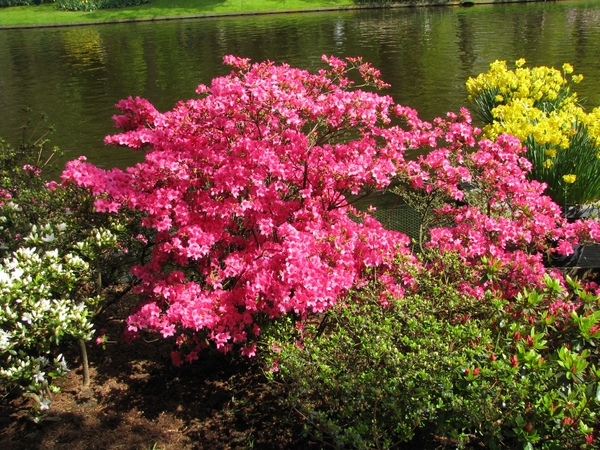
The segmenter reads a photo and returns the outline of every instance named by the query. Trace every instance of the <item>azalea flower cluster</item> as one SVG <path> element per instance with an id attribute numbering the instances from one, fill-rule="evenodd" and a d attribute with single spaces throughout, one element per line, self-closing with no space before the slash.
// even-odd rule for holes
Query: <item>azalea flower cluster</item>
<path id="1" fill-rule="evenodd" d="M 420 121 L 415 110 L 394 104 L 391 98 L 356 88 L 365 86 L 384 87 L 377 70 L 358 59 L 323 58 L 329 67 L 314 74 L 287 66 L 226 56 L 233 72 L 198 88 L 200 98 L 178 103 L 172 110 L 161 114 L 146 99 L 130 98 L 116 105 L 122 111 L 114 120 L 123 132 L 106 138 L 106 143 L 147 151 L 144 162 L 124 170 L 102 170 L 80 159 L 68 163 L 62 182 L 88 188 L 96 197 L 95 208 L 109 213 L 122 210 L 142 212 L 144 226 L 157 231 L 150 261 L 133 269 L 143 301 L 128 319 L 128 331 L 133 337 L 145 329 L 160 332 L 164 337 L 175 336 L 188 362 L 196 359 L 199 351 L 211 342 L 223 353 L 240 344 L 242 353 L 253 357 L 263 323 L 285 315 L 301 318 L 328 310 L 342 297 L 376 279 L 385 303 L 386 296 L 400 297 L 415 286 L 415 275 L 424 268 L 408 250 L 408 236 L 385 229 L 376 220 L 354 208 L 348 199 L 367 195 L 399 180 L 424 196 L 438 196 L 444 200 L 437 213 L 451 220 L 452 226 L 430 229 L 430 246 L 459 254 L 463 261 L 477 269 L 477 279 L 464 279 L 464 290 L 477 293 L 492 287 L 508 298 L 524 286 L 539 286 L 545 273 L 543 258 L 546 253 L 568 254 L 580 239 L 599 239 L 600 231 L 595 221 L 567 224 L 550 198 L 543 195 L 544 184 L 526 179 L 530 167 L 517 137 L 499 136 L 495 142 L 481 138 L 466 109 L 430 123 Z M 418 161 L 405 161 L 405 152 L 417 150 L 429 154 Z M 182 364 L 182 352 L 173 352 L 173 362 Z M 361 80 L 358 86 L 351 79 L 353 72 Z"/>
<path id="2" fill-rule="evenodd" d="M 356 89 L 346 73 L 354 68 L 364 84 L 381 86 L 377 70 L 357 59 L 324 58 L 330 68 L 316 74 L 268 62 L 250 65 L 249 60 L 227 57 L 225 61 L 233 66 L 233 73 L 198 88 L 201 98 L 178 103 L 172 111 L 162 114 L 144 99 L 129 99 L 117 104 L 123 113 L 114 119 L 125 132 L 107 138 L 107 142 L 136 149 L 150 148 L 144 162 L 125 170 L 100 170 L 81 159 L 69 163 L 63 175 L 64 182 L 89 187 L 97 197 L 96 206 L 99 210 L 136 209 L 145 213 L 144 224 L 158 232 L 150 263 L 133 269 L 141 282 L 137 289 L 146 299 L 128 319 L 128 330 L 134 334 L 146 329 L 160 331 L 164 337 L 177 335 L 179 343 L 186 344 L 188 360 L 194 360 L 208 338 L 223 352 L 260 334 L 261 322 L 292 312 L 302 317 L 327 310 L 350 288 L 360 284 L 367 272 L 376 273 L 386 290 L 400 296 L 410 281 L 397 277 L 391 263 L 400 255 L 408 265 L 413 263 L 406 235 L 384 229 L 375 219 L 354 209 L 345 197 L 383 188 L 389 184 L 403 158 L 405 149 L 419 144 L 418 137 L 397 126 L 389 126 L 392 98 Z M 256 350 L 253 344 L 243 348 L 242 353 L 252 356 Z M 176 364 L 180 362 L 177 352 L 173 357 Z"/>
<path id="3" fill-rule="evenodd" d="M 541 287 L 547 270 L 546 266 L 551 255 L 569 255 L 573 253 L 573 244 L 595 242 L 600 239 L 600 226 L 593 220 L 569 222 L 562 216 L 560 207 L 545 194 L 545 184 L 527 178 L 532 165 L 524 156 L 526 150 L 515 136 L 504 134 L 494 141 L 479 138 L 480 130 L 472 126 L 469 112 L 463 108 L 458 116 L 450 112 L 446 120 L 436 119 L 433 125 L 413 119 L 411 123 L 420 132 L 431 130 L 439 137 L 440 143 L 417 161 L 409 161 L 399 169 L 398 180 L 411 188 L 411 197 L 417 195 L 422 204 L 430 203 L 431 196 L 446 200 L 434 212 L 439 223 L 451 223 L 430 229 L 427 247 L 458 254 L 471 269 L 472 276 L 463 280 L 464 291 L 481 298 L 486 289 L 509 300 L 526 286 L 532 289 Z M 554 309 L 564 307 L 557 304 Z"/>
<path id="4" fill-rule="evenodd" d="M 487 72 L 467 80 L 467 89 L 478 114 L 485 123 L 484 132 L 490 139 L 496 139 L 499 135 L 507 133 L 518 137 L 528 150 L 526 156 L 533 164 L 531 178 L 548 183 L 549 193 L 558 204 L 581 204 L 597 201 L 600 197 L 600 184 L 596 175 L 600 166 L 600 107 L 587 112 L 580 106 L 577 94 L 571 90 L 572 85 L 578 83 L 583 79 L 583 75 L 573 75 L 573 68 L 569 63 L 563 64 L 562 71 L 544 66 L 529 68 L 524 67 L 525 59 L 517 60 L 515 70 L 509 70 L 505 61 L 494 61 Z"/>

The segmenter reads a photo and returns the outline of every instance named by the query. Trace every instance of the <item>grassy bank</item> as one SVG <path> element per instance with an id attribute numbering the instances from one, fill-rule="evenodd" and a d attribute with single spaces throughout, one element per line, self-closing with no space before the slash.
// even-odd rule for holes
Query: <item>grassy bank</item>
<path id="1" fill-rule="evenodd" d="M 0 28 L 75 25 L 81 24 L 111 22 L 164 19 L 175 18 L 189 18 L 205 16 L 262 13 L 270 13 L 292 11 L 311 11 L 353 7 L 357 6 L 354 0 L 151 0 L 150 3 L 138 6 L 89 12 L 73 12 L 57 11 L 54 4 L 45 4 L 37 6 L 24 6 L 0 8 Z M 395 6 L 425 6 L 437 4 L 452 5 L 487 3 L 501 2 L 506 3 L 545 1 L 544 0 L 399 0 Z M 369 4 L 361 6 L 374 6 Z"/>
<path id="2" fill-rule="evenodd" d="M 104 10 L 92 12 L 70 12 L 58 11 L 53 4 L 47 4 L 36 6 L 25 6 L 0 8 L 0 26 L 33 25 L 44 25 L 127 20 L 140 20 L 167 17 L 194 16 L 208 14 L 225 14 L 272 11 L 279 11 L 334 7 L 344 7 L 354 5 L 354 0 L 154 0 L 147 4 L 134 7 Z"/>

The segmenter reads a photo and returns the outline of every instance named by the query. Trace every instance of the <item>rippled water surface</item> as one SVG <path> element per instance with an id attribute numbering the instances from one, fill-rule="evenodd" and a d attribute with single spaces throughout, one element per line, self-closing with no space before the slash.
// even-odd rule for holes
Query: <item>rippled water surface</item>
<path id="1" fill-rule="evenodd" d="M 221 63 L 224 55 L 233 54 L 259 60 L 267 59 L 313 70 L 322 67 L 320 55 L 362 56 L 381 70 L 383 79 L 393 85 L 387 92 L 398 102 L 418 109 L 422 117 L 428 120 L 468 104 L 464 85 L 467 78 L 486 70 L 494 59 L 513 61 L 524 56 L 529 64 L 559 66 L 568 61 L 586 77 L 577 90 L 590 107 L 600 105 L 600 2 L 587 0 L 480 6 L 468 8 L 450 7 L 416 8 L 238 17 L 45 29 L 0 30 L 0 136 L 13 141 L 23 121 L 22 107 L 27 106 L 47 114 L 57 130 L 52 140 L 71 159 L 83 154 L 102 167 L 125 166 L 140 157 L 128 151 L 103 146 L 103 136 L 113 132 L 111 116 L 115 113 L 114 104 L 128 95 L 146 97 L 162 112 L 172 107 L 177 100 L 193 97 L 197 85 L 228 72 Z"/>

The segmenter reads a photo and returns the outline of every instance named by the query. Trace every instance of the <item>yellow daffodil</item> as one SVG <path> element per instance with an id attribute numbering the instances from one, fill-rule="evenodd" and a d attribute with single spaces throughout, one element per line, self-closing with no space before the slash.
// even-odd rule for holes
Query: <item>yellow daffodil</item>
<path id="1" fill-rule="evenodd" d="M 542 66 L 530 68 L 525 67 L 525 59 L 518 59 L 513 70 L 509 69 L 505 61 L 492 62 L 488 71 L 468 80 L 467 87 L 469 97 L 475 105 L 484 121 L 483 132 L 489 139 L 494 140 L 502 134 L 510 134 L 518 138 L 526 149 L 526 156 L 533 164 L 530 176 L 548 185 L 548 194 L 560 204 L 594 202 L 600 200 L 600 115 L 600 107 L 587 112 L 580 106 L 577 93 L 571 91 L 571 87 L 583 79 L 583 75 L 573 75 L 574 69 L 570 63 L 563 64 L 560 70 L 552 67 Z M 571 167 L 572 172 L 564 176 L 564 167 Z"/>
<path id="2" fill-rule="evenodd" d="M 562 67 L 563 71 L 566 74 L 572 74 L 574 69 L 572 65 L 568 63 L 564 63 Z"/>

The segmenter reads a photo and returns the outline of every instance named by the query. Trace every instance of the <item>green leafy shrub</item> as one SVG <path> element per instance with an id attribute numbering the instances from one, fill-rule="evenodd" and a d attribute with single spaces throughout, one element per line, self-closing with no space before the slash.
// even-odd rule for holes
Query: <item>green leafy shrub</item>
<path id="1" fill-rule="evenodd" d="M 418 0 L 355 0 L 355 3 L 360 4 L 381 4 L 402 3 L 407 3 L 412 4 L 417 3 L 420 1 Z M 438 3 L 446 3 L 449 1 L 447 0 L 438 0 L 437 4 Z"/>
<path id="2" fill-rule="evenodd" d="M 63 254 L 74 251 L 94 268 L 98 291 L 120 282 L 129 275 L 129 268 L 144 259 L 146 252 L 145 247 L 152 237 L 140 224 L 140 217 L 133 215 L 99 213 L 95 211 L 95 199 L 88 190 L 69 184 L 60 184 L 48 180 L 56 168 L 53 163 L 60 150 L 56 147 L 49 149 L 49 137 L 54 130 L 51 126 L 44 130 L 45 116 L 41 117 L 39 123 L 34 124 L 28 113 L 21 143 L 15 147 L 0 139 L 0 259 L 9 256 L 24 245 L 33 245 L 45 250 L 59 249 Z M 47 227 L 60 228 L 60 233 L 41 233 Z M 104 243 L 97 247 L 95 241 Z"/>
<path id="3" fill-rule="evenodd" d="M 0 7 L 20 6 L 37 5 L 43 3 L 51 3 L 55 0 L 0 0 Z"/>
<path id="4" fill-rule="evenodd" d="M 149 0 L 56 0 L 56 8 L 60 10 L 71 11 L 93 11 L 101 9 L 124 8 L 124 7 L 137 6 L 149 2 Z"/>
<path id="5" fill-rule="evenodd" d="M 63 345 L 78 342 L 85 353 L 85 344 L 93 335 L 92 319 L 103 298 L 118 298 L 118 292 L 128 289 L 133 281 L 124 278 L 132 264 L 144 256 L 145 238 L 136 239 L 137 222 L 134 217 L 100 214 L 93 211 L 94 199 L 87 190 L 68 185 L 62 186 L 54 182 L 48 183 L 42 176 L 42 169 L 50 169 L 51 160 L 59 149 L 47 150 L 49 129 L 36 139 L 31 138 L 29 120 L 21 144 L 13 147 L 0 140 L 0 392 L 8 392 L 17 388 L 34 398 L 38 409 L 43 410 L 48 408 L 52 394 L 58 390 L 51 382 L 66 372 L 67 364 L 61 353 Z"/>
<path id="6" fill-rule="evenodd" d="M 275 335 L 270 342 L 272 375 L 284 383 L 289 404 L 304 421 L 308 433 L 337 448 L 390 448 L 402 442 L 410 442 L 420 429 L 451 439 L 458 446 L 479 442 L 491 448 L 538 448 L 547 449 L 594 448 L 600 407 L 600 373 L 597 368 L 600 331 L 599 297 L 584 290 L 580 284 L 571 280 L 569 289 L 561 288 L 557 281 L 547 276 L 545 289 L 522 293 L 510 303 L 488 294 L 485 301 L 473 299 L 461 291 L 459 274 L 464 268 L 459 260 L 448 254 L 443 257 L 444 263 L 418 275 L 418 290 L 402 299 L 390 299 L 383 305 L 376 286 L 361 290 L 344 305 L 331 310 L 323 327 L 308 327 L 297 334 L 300 340 L 291 342 Z M 549 311 L 548 306 L 559 300 L 578 305 L 572 315 Z"/>

